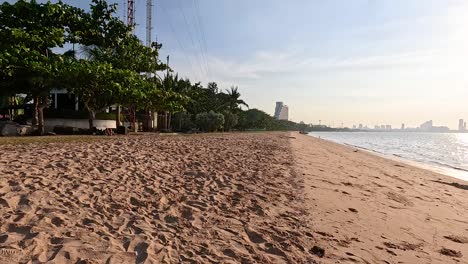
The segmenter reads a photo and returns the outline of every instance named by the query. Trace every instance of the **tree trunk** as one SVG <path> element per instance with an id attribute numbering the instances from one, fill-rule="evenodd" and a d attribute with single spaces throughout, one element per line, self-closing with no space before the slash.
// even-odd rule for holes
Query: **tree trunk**
<path id="1" fill-rule="evenodd" d="M 164 112 L 164 130 L 168 130 L 169 128 L 169 120 L 168 116 L 169 117 L 167 112 Z"/>
<path id="2" fill-rule="evenodd" d="M 89 114 L 88 120 L 89 124 L 89 128 L 90 132 L 94 132 L 94 126 L 95 112 L 91 110 L 88 110 Z"/>
<path id="3" fill-rule="evenodd" d="M 117 105 L 116 114 L 116 127 L 117 129 L 120 125 L 121 127 L 121 106 L 119 105 Z"/>
<path id="4" fill-rule="evenodd" d="M 145 110 L 145 123 L 144 130 L 147 132 L 152 131 L 153 127 L 152 122 L 152 111 L 150 110 Z"/>
<path id="5" fill-rule="evenodd" d="M 136 111 L 135 109 L 131 109 L 130 112 L 131 112 L 131 116 L 132 130 L 134 132 L 138 132 L 137 124 L 136 115 Z"/>
<path id="6" fill-rule="evenodd" d="M 158 112 L 154 111 L 152 112 L 153 116 L 153 130 L 157 130 L 158 128 Z"/>
<path id="7" fill-rule="evenodd" d="M 168 130 L 172 130 L 171 127 L 172 114 L 169 112 L 168 115 Z"/>
<path id="8" fill-rule="evenodd" d="M 33 109 L 32 126 L 35 128 L 38 124 L 38 106 L 39 102 L 37 101 L 39 101 L 38 97 L 34 97 L 33 102 Z"/>
<path id="9" fill-rule="evenodd" d="M 38 110 L 38 134 L 42 136 L 43 135 L 45 134 L 44 118 L 43 111 L 44 107 L 39 107 Z"/>
<path id="10" fill-rule="evenodd" d="M 37 106 L 38 128 L 38 134 L 42 136 L 43 135 L 45 134 L 45 125 L 44 116 L 43 112 L 44 108 L 48 107 L 48 97 L 47 95 L 37 96 L 38 101 Z"/>
<path id="11" fill-rule="evenodd" d="M 179 131 L 183 130 L 182 129 L 182 119 L 184 115 L 182 112 L 180 113 L 179 114 Z"/>

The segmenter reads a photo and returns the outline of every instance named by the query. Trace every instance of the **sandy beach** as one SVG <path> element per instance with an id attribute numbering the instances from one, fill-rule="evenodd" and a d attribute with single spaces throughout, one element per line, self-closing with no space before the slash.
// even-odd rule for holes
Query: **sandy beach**
<path id="1" fill-rule="evenodd" d="M 239 133 L 183 136 L 141 135 L 90 141 L 1 145 L 0 174 L 0 263 L 333 263 L 468 263 L 468 183 L 405 164 L 375 156 L 369 153 L 296 133 Z"/>
<path id="2" fill-rule="evenodd" d="M 468 183 L 454 178 L 374 155 L 368 152 L 307 136 L 298 136 L 291 141 L 297 172 L 303 175 L 306 196 L 305 203 L 314 235 L 318 244 L 325 249 L 325 257 L 321 259 L 321 263 L 468 263 Z"/>

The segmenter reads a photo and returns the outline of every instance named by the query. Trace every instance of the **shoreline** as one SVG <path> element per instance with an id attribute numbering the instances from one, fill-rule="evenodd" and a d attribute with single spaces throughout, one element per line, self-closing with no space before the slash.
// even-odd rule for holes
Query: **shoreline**
<path id="1" fill-rule="evenodd" d="M 324 249 L 325 253 L 320 263 L 467 263 L 468 250 L 467 246 L 468 216 L 468 182 L 456 178 L 413 166 L 395 159 L 389 159 L 368 151 L 362 151 L 352 147 L 306 135 L 295 135 L 291 142 L 294 155 L 296 172 L 304 176 L 305 204 L 310 212 L 309 220 L 312 224 L 318 245 Z"/>
<path id="2" fill-rule="evenodd" d="M 351 144 L 347 143 L 339 142 L 315 136 L 316 135 L 307 134 L 307 136 L 313 137 L 318 139 L 337 144 L 350 147 L 359 149 L 384 158 L 401 162 L 413 166 L 423 169 L 429 170 L 433 172 L 438 173 L 458 179 L 464 181 L 468 181 L 468 170 L 447 165 L 442 164 L 438 165 L 416 160 L 399 155 L 391 153 L 385 153 L 375 150 Z"/>

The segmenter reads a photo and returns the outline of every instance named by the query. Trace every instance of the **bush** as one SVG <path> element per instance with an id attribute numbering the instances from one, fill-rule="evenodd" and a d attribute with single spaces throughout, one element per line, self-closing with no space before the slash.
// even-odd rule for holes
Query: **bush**
<path id="1" fill-rule="evenodd" d="M 215 111 L 209 111 L 211 112 L 206 112 L 200 113 L 196 115 L 196 123 L 201 130 L 207 132 L 212 132 L 216 131 L 222 127 L 225 121 L 223 114 L 214 112 Z"/>
<path id="2" fill-rule="evenodd" d="M 223 112 L 225 122 L 224 123 L 224 130 L 227 131 L 231 131 L 231 129 L 235 127 L 238 123 L 238 117 L 237 115 L 230 112 L 225 112 L 224 114 Z"/>
<path id="3" fill-rule="evenodd" d="M 197 128 L 197 126 L 192 120 L 192 116 L 188 113 L 184 112 L 181 112 L 173 114 L 171 123 L 173 131 L 191 131 Z"/>

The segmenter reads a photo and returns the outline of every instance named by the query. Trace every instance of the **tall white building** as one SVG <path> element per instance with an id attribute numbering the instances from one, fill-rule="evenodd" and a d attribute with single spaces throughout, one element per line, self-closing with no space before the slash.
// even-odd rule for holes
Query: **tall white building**
<path id="1" fill-rule="evenodd" d="M 466 124 L 463 119 L 459 119 L 459 123 L 458 130 L 461 131 L 465 131 L 466 127 Z"/>
<path id="2" fill-rule="evenodd" d="M 282 120 L 288 120 L 289 116 L 289 109 L 287 105 L 283 105 L 285 104 L 282 102 L 276 102 L 276 106 L 274 116 L 275 119 Z"/>

